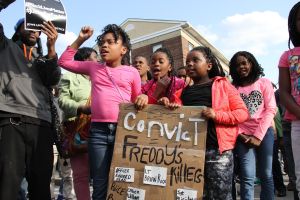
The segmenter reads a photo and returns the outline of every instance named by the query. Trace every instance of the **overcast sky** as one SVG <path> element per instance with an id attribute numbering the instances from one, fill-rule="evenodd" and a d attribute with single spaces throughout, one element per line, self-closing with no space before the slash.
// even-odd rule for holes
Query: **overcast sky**
<path id="1" fill-rule="evenodd" d="M 278 82 L 278 71 L 277 67 L 279 58 L 283 51 L 287 49 L 288 34 L 287 29 L 287 17 L 291 7 L 298 1 L 288 0 L 210 0 L 209 1 L 199 0 L 181 1 L 183 0 L 153 0 L 149 1 L 137 0 L 130 0 L 126 1 L 122 0 L 109 1 L 89 0 L 62 0 L 68 16 L 66 35 L 60 35 L 57 44 L 57 52 L 60 54 L 76 37 L 81 27 L 87 24 L 95 28 L 95 34 L 84 46 L 93 46 L 95 43 L 95 39 L 105 25 L 112 23 L 120 24 L 128 18 L 179 20 L 187 21 L 193 26 L 210 42 L 223 53 L 228 61 L 236 51 L 243 50 L 247 50 L 254 54 L 260 64 L 264 67 L 266 76 L 276 83 Z M 0 13 L 0 20 L 5 28 L 5 32 L 8 37 L 12 36 L 14 31 L 13 28 L 18 19 L 24 16 L 24 1 L 18 0 L 5 10 Z"/>

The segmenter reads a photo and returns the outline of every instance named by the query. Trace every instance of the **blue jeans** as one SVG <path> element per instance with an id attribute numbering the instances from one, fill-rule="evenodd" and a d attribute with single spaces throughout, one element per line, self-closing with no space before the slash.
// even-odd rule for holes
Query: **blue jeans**
<path id="1" fill-rule="evenodd" d="M 273 147 L 274 141 L 274 132 L 272 128 L 269 128 L 261 143 L 259 147 L 254 148 L 250 148 L 242 142 L 240 141 L 237 142 L 237 150 L 239 161 L 240 166 L 240 170 L 241 192 L 240 190 L 241 196 L 241 200 L 254 200 L 254 182 L 256 174 L 256 164 L 255 160 L 257 159 L 257 163 L 259 172 L 259 176 L 261 180 L 261 189 L 260 200 L 274 200 L 274 186 L 272 174 Z"/>
<path id="2" fill-rule="evenodd" d="M 93 192 L 92 196 L 93 200 L 106 200 L 108 181 L 109 171 L 113 153 L 115 137 L 116 129 L 117 125 L 116 123 L 96 122 L 92 122 L 90 132 L 88 143 L 88 148 L 90 167 L 91 177 L 93 181 Z"/>

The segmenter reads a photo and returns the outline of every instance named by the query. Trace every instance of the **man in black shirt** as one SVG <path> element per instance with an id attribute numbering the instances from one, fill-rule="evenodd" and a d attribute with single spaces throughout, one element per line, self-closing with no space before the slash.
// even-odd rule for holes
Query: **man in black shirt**
<path id="1" fill-rule="evenodd" d="M 22 179 L 25 176 L 28 182 L 29 200 L 50 200 L 50 183 L 52 170 L 53 154 L 52 146 L 53 142 L 53 130 L 51 126 L 51 113 L 50 109 L 51 101 L 49 89 L 52 86 L 57 84 L 60 78 L 60 69 L 57 65 L 57 57 L 55 49 L 55 43 L 58 35 L 54 26 L 51 22 L 43 23 L 42 32 L 47 35 L 47 47 L 48 53 L 44 58 L 41 54 L 41 49 L 35 47 L 39 40 L 40 32 L 34 31 L 29 31 L 24 29 L 24 20 L 20 20 L 15 27 L 16 32 L 11 40 L 5 36 L 2 24 L 0 22 L 0 126 L 0 200 L 16 200 Z M 11 0 L 0 0 L 0 11 L 13 1 Z"/>

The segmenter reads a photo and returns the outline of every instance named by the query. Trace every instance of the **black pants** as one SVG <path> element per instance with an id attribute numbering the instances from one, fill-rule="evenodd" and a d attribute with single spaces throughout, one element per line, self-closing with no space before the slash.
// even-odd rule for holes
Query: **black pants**
<path id="1" fill-rule="evenodd" d="M 279 141 L 277 140 L 274 141 L 273 152 L 273 158 L 272 169 L 274 185 L 274 188 L 278 191 L 286 190 L 286 188 L 284 184 L 281 168 L 280 161 L 279 163 L 278 151 Z"/>
<path id="2" fill-rule="evenodd" d="M 52 130 L 49 126 L 19 122 L 15 123 L 9 118 L 0 118 L 0 200 L 16 200 L 19 192 L 22 179 L 26 177 L 28 184 L 29 200 L 47 200 L 51 199 L 50 192 L 50 184 L 52 172 L 53 158 L 53 135 Z"/>

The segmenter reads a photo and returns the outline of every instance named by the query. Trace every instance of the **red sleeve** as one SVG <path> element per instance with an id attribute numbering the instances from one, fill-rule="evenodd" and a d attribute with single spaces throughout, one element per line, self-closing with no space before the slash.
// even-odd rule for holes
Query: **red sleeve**
<path id="1" fill-rule="evenodd" d="M 182 105 L 181 96 L 183 89 L 179 89 L 181 90 L 177 90 L 173 95 L 174 103 L 176 103 L 180 105 Z"/>
<path id="2" fill-rule="evenodd" d="M 225 92 L 226 91 L 227 91 L 229 107 L 229 111 L 219 110 L 215 111 L 216 115 L 215 122 L 220 124 L 231 125 L 235 125 L 241 123 L 245 121 L 249 118 L 249 115 L 248 110 L 244 102 L 241 98 L 239 93 L 228 81 L 224 81 Z"/>

